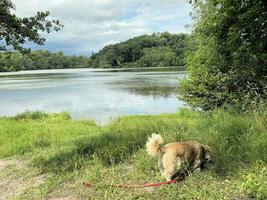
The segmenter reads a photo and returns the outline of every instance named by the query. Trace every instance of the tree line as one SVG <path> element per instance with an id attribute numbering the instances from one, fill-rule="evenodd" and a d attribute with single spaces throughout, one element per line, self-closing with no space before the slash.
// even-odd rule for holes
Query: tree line
<path id="1" fill-rule="evenodd" d="M 117 44 L 109 45 L 105 47 L 97 53 L 93 53 L 90 57 L 84 56 L 67 56 L 62 52 L 53 53 L 46 50 L 33 51 L 29 53 L 25 54 L 18 52 L 4 51 L 0 52 L 0 71 L 38 70 L 39 69 L 57 69 L 80 68 L 107 68 L 130 67 L 146 67 L 169 66 L 184 66 L 185 52 L 189 50 L 188 43 L 189 36 L 185 34 L 173 34 L 166 32 L 163 33 L 155 33 L 151 35 L 143 35 Z"/>
<path id="2" fill-rule="evenodd" d="M 90 67 L 88 61 L 89 61 L 88 57 L 84 56 L 67 56 L 62 53 L 64 52 L 60 52 L 52 53 L 47 50 L 40 50 L 36 51 L 32 51 L 32 52 L 27 54 L 23 54 L 19 52 L 0 52 L 0 71 L 4 72 L 9 71 L 31 70 L 52 69 L 60 69 L 79 68 L 83 68 Z"/>

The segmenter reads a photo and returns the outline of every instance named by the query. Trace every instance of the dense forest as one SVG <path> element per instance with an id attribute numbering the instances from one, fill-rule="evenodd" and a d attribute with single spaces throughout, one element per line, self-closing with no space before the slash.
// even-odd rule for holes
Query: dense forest
<path id="1" fill-rule="evenodd" d="M 143 35 L 117 44 L 111 45 L 105 47 L 97 53 L 92 55 L 90 58 L 90 66 L 95 67 L 113 68 L 120 67 L 146 67 L 169 66 L 179 66 L 184 65 L 185 52 L 189 49 L 188 44 L 188 40 L 189 36 L 185 34 L 173 34 L 166 32 L 162 33 L 155 33 L 151 35 Z"/>
<path id="2" fill-rule="evenodd" d="M 26 70 L 49 69 L 87 68 L 106 68 L 129 67 L 146 67 L 169 66 L 179 66 L 184 65 L 184 61 L 185 53 L 188 49 L 188 40 L 189 36 L 185 34 L 171 34 L 167 32 L 162 33 L 155 33 L 151 35 L 144 35 L 116 44 L 106 46 L 96 54 L 92 54 L 91 57 L 81 56 L 65 56 L 62 52 L 52 53 L 47 50 L 40 50 L 25 54 L 18 52 L 5 52 L 7 51 L 0 52 L 0 71 L 13 71 Z"/>

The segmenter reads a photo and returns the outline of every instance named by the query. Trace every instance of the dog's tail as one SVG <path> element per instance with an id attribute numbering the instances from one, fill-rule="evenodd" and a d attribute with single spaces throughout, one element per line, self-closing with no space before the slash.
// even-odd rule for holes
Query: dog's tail
<path id="1" fill-rule="evenodd" d="M 161 153 L 160 143 L 161 144 L 163 143 L 163 139 L 162 139 L 161 135 L 153 133 L 148 139 L 147 143 L 146 144 L 148 154 L 152 156 L 153 157 L 155 157 Z"/>

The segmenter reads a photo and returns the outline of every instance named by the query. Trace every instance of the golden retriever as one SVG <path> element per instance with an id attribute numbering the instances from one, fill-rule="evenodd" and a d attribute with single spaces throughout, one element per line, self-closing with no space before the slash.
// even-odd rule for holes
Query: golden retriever
<path id="1" fill-rule="evenodd" d="M 175 177 L 178 172 L 182 173 L 185 169 L 187 173 L 188 172 L 192 172 L 196 169 L 201 170 L 206 163 L 211 163 L 212 159 L 211 153 L 211 149 L 209 146 L 201 144 L 195 141 L 178 142 L 170 143 L 162 147 L 160 146 L 163 142 L 161 135 L 153 133 L 149 138 L 146 144 L 148 154 L 154 157 L 159 156 L 159 165 L 161 173 L 167 180 L 171 180 L 175 178 Z"/>

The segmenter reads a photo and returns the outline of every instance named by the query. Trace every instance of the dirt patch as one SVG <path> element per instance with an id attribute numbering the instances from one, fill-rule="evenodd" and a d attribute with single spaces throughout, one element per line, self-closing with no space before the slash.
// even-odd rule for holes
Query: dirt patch
<path id="1" fill-rule="evenodd" d="M 46 177 L 45 175 L 38 175 L 34 176 L 34 175 L 27 165 L 27 161 L 26 161 L 22 159 L 4 159 L 0 161 L 0 200 L 6 200 L 11 199 L 17 196 L 23 192 L 25 190 L 32 187 L 35 187 L 41 184 L 45 181 Z"/>
<path id="2" fill-rule="evenodd" d="M 66 197 L 53 198 L 49 200 L 75 200 L 76 198 L 72 196 L 68 196 Z"/>
<path id="3" fill-rule="evenodd" d="M 11 179 L 7 178 L 6 180 L 0 182 L 0 199 L 3 200 L 10 199 L 15 196 L 17 195 L 27 188 L 27 184 L 23 178 L 24 177 L 22 177 L 15 179 Z"/>
<path id="4" fill-rule="evenodd" d="M 3 159 L 1 160 L 0 161 L 0 171 L 11 165 L 21 166 L 26 163 L 25 162 L 25 161 L 21 159 Z"/>

